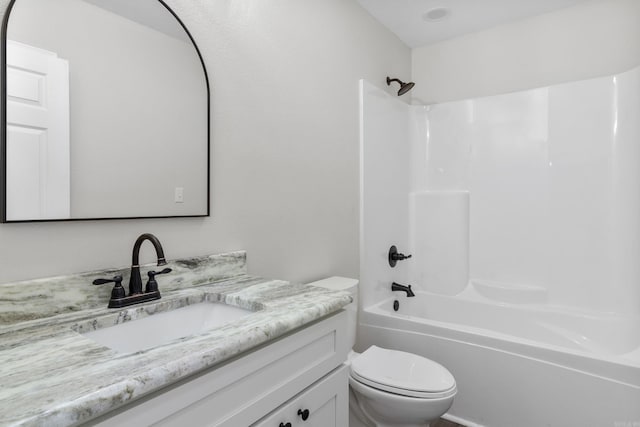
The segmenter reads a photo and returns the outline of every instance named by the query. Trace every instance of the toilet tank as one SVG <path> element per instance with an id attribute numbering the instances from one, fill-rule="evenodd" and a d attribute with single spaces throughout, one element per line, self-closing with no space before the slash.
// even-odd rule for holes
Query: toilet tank
<path id="1" fill-rule="evenodd" d="M 332 290 L 348 292 L 352 297 L 353 301 L 345 307 L 348 317 L 348 325 L 347 336 L 349 344 L 349 348 L 352 349 L 355 345 L 357 321 L 358 293 L 358 280 L 356 279 L 335 276 L 307 284 Z"/>

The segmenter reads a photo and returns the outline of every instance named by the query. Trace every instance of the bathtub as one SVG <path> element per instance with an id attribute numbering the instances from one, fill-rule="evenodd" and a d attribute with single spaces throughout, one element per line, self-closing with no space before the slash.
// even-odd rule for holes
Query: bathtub
<path id="1" fill-rule="evenodd" d="M 618 427 L 640 427 L 640 316 L 589 312 L 543 304 L 517 304 L 491 300 L 476 294 L 453 296 L 416 292 L 416 297 L 410 298 L 401 295 L 360 310 L 357 350 L 362 350 L 373 344 L 420 354 L 446 366 L 457 379 L 458 394 L 446 418 L 470 426 L 511 427 L 571 426 Z M 399 310 L 394 312 L 393 303 L 396 298 L 399 302 Z"/>

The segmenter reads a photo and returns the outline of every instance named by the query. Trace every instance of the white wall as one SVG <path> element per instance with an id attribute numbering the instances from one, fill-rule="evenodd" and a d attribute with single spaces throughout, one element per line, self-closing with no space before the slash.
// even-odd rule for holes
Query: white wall
<path id="1" fill-rule="evenodd" d="M 358 115 L 358 80 L 362 78 L 381 83 L 387 75 L 409 75 L 411 51 L 352 0 L 281 0 L 274 2 L 259 0 L 182 1 L 167 0 L 190 30 L 202 52 L 212 82 L 212 217 L 203 219 L 102 221 L 26 224 L 0 224 L 0 282 L 68 273 L 129 264 L 133 242 L 142 232 L 152 232 L 161 239 L 168 258 L 220 252 L 235 249 L 247 249 L 250 273 L 278 278 L 308 281 L 332 274 L 358 277 L 359 124 Z M 151 249 L 145 246 L 143 257 L 151 260 Z M 9 1 L 1 0 L 0 5 L 4 11 Z"/>
<path id="2" fill-rule="evenodd" d="M 498 94 L 619 73 L 640 64 L 640 0 L 594 0 L 580 5 L 419 48 L 413 50 L 412 80 L 417 82 L 413 92 L 413 103 L 428 104 Z"/>

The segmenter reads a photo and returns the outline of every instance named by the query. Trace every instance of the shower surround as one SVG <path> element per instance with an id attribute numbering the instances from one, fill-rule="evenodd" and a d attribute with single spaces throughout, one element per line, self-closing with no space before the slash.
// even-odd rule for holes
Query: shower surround
<path id="1" fill-rule="evenodd" d="M 640 68 L 621 74 L 501 95 L 425 106 L 408 106 L 366 82 L 361 83 L 362 200 L 361 263 L 362 314 L 358 342 L 360 348 L 376 343 L 418 352 L 443 364 L 455 375 L 461 390 L 449 414 L 450 418 L 494 426 L 524 425 L 599 425 L 640 421 L 640 383 L 640 173 Z M 386 307 L 392 281 L 411 283 L 420 293 L 409 305 L 401 296 L 398 314 Z M 392 270 L 384 260 L 391 244 L 415 256 Z M 595 391 L 602 390 L 599 408 L 590 409 L 585 400 L 590 377 Z M 552 403 L 569 399 L 578 403 L 566 407 L 583 409 L 564 413 Z M 489 398 L 482 390 L 493 387 L 499 398 Z M 609 345 L 605 335 L 617 333 L 616 345 Z M 536 375 L 558 382 L 536 384 Z M 517 412 L 528 415 L 526 421 L 510 417 Z"/>

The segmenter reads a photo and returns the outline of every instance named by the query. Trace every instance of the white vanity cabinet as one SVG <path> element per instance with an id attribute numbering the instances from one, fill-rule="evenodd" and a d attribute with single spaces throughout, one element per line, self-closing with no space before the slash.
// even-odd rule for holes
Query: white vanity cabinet
<path id="1" fill-rule="evenodd" d="M 253 427 L 348 427 L 348 372 L 346 366 L 343 365 L 317 382 L 266 417 L 252 426 Z"/>
<path id="2" fill-rule="evenodd" d="M 348 385 L 346 371 L 342 364 L 345 360 L 349 349 L 346 336 L 347 324 L 346 311 L 339 312 L 256 348 L 203 372 L 175 383 L 91 421 L 87 425 L 112 426 L 132 425 L 183 426 L 209 426 L 242 427 L 251 425 L 280 427 L 280 423 L 298 426 L 334 426 L 343 427 L 348 425 Z M 298 409 L 309 409 L 310 415 L 306 422 L 297 414 Z"/>

